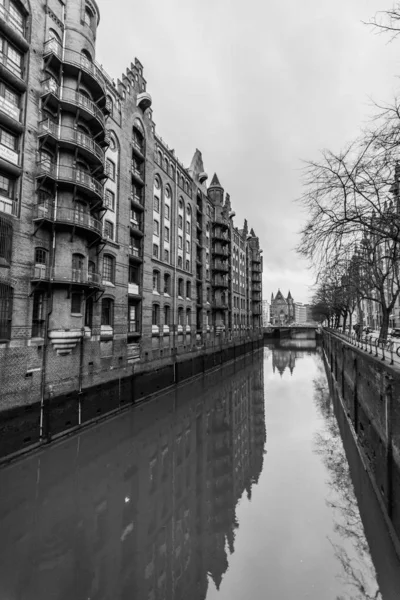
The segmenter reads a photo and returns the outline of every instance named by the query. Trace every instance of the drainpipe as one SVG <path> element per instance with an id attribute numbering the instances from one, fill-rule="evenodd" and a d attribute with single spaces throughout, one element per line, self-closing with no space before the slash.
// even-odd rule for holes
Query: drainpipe
<path id="1" fill-rule="evenodd" d="M 175 201 L 175 220 L 174 237 L 173 237 L 175 246 L 174 249 L 173 281 L 173 307 L 172 311 L 173 341 L 173 347 L 175 350 L 176 338 L 176 297 L 177 293 L 176 286 L 176 273 L 178 253 L 177 250 L 177 242 L 176 235 L 178 228 L 178 200 L 177 171 L 177 160 L 174 156 L 175 162 L 175 195 L 174 193 Z M 176 382 L 176 357 L 175 352 L 173 356 L 174 362 L 174 382 Z"/>

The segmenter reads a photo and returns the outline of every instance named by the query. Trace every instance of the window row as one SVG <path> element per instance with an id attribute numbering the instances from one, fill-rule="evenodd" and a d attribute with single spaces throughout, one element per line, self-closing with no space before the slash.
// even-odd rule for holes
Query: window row
<path id="1" fill-rule="evenodd" d="M 167 295 L 171 295 L 172 290 L 171 283 L 171 276 L 169 273 L 165 273 L 163 279 L 163 283 L 161 287 L 161 273 L 157 270 L 153 270 L 153 292 L 159 293 L 163 293 Z M 188 279 L 185 285 L 184 278 L 179 278 L 177 284 L 177 288 L 178 296 L 184 298 L 191 299 L 191 295 L 192 291 L 191 283 Z"/>
<path id="2" fill-rule="evenodd" d="M 178 326 L 191 325 L 191 318 L 192 312 L 190 308 L 186 308 L 186 312 L 183 307 L 178 307 L 177 314 L 177 322 Z M 152 307 L 152 325 L 159 326 L 161 325 L 161 308 L 159 304 L 154 303 Z M 163 324 L 169 326 L 171 325 L 171 309 L 169 305 L 164 305 L 163 310 Z"/>
<path id="3" fill-rule="evenodd" d="M 94 275 L 96 271 L 95 261 L 87 260 L 84 255 L 77 253 L 72 254 L 71 271 L 72 279 L 78 281 L 80 280 L 79 275 L 86 271 L 87 267 L 88 279 L 89 281 L 92 275 Z M 46 269 L 49 265 L 49 252 L 46 248 L 38 247 L 35 250 L 35 278 L 42 278 Z M 115 257 L 111 255 L 103 254 L 102 275 L 103 281 L 115 284 Z"/>
<path id="4" fill-rule="evenodd" d="M 166 262 L 170 265 L 170 250 L 165 248 L 161 259 L 159 244 L 153 243 L 153 258 Z M 185 270 L 190 272 L 191 268 L 191 263 L 189 258 L 185 258 Z M 177 268 L 183 269 L 183 257 L 178 255 L 177 264 Z M 187 253 L 190 254 L 190 246 L 187 246 Z M 186 243 L 189 244 L 189 242 Z"/>

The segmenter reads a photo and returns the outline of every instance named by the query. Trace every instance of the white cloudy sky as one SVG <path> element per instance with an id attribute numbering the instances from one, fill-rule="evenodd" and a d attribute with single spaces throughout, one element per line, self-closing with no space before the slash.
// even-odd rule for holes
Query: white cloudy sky
<path id="1" fill-rule="evenodd" d="M 285 294 L 289 288 L 296 301 L 308 300 L 312 275 L 294 251 L 304 215 L 294 201 L 301 193 L 301 160 L 316 157 L 321 148 L 337 149 L 354 137 L 371 112 L 371 100 L 391 99 L 399 86 L 397 77 L 400 72 L 400 40 L 390 43 L 385 36 L 375 34 L 361 22 L 393 4 L 391 0 L 301 0 L 142 0 L 98 0 L 101 16 L 96 57 L 116 80 L 136 56 L 141 60 L 152 98 L 157 132 L 173 147 L 184 164 L 189 165 L 196 147 L 201 150 L 209 178 L 216 171 L 222 184 L 230 195 L 236 215 L 235 224 L 241 227 L 245 217 L 260 239 L 264 252 L 264 297 L 268 298 L 279 286 Z"/>

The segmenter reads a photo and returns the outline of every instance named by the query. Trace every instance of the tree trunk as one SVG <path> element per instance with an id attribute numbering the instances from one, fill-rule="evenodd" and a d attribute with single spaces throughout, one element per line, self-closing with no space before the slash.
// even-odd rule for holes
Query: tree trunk
<path id="1" fill-rule="evenodd" d="M 383 306 L 381 306 L 382 312 L 382 323 L 381 328 L 380 330 L 379 341 L 383 343 L 386 343 L 388 335 L 389 325 L 390 311 L 387 307 Z"/>
<path id="2" fill-rule="evenodd" d="M 343 321 L 342 328 L 344 334 L 346 331 L 347 312 L 348 311 L 344 311 L 343 316 Z"/>

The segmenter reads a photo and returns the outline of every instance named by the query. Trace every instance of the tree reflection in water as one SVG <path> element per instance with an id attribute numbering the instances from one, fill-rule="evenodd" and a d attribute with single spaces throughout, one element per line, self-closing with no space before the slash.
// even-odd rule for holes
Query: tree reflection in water
<path id="1" fill-rule="evenodd" d="M 335 519 L 334 531 L 343 542 L 329 540 L 334 549 L 334 553 L 340 564 L 341 571 L 338 577 L 352 590 L 336 597 L 336 600 L 382 600 L 380 589 L 376 589 L 376 576 L 370 553 L 369 547 L 364 531 L 351 479 L 350 471 L 341 438 L 339 427 L 335 416 L 325 372 L 321 364 L 318 375 L 314 380 L 314 398 L 315 402 L 324 422 L 323 430 L 315 434 L 314 444 L 316 453 L 321 457 L 329 475 L 328 485 L 332 492 L 332 497 L 326 501 L 328 506 L 334 511 Z"/>

